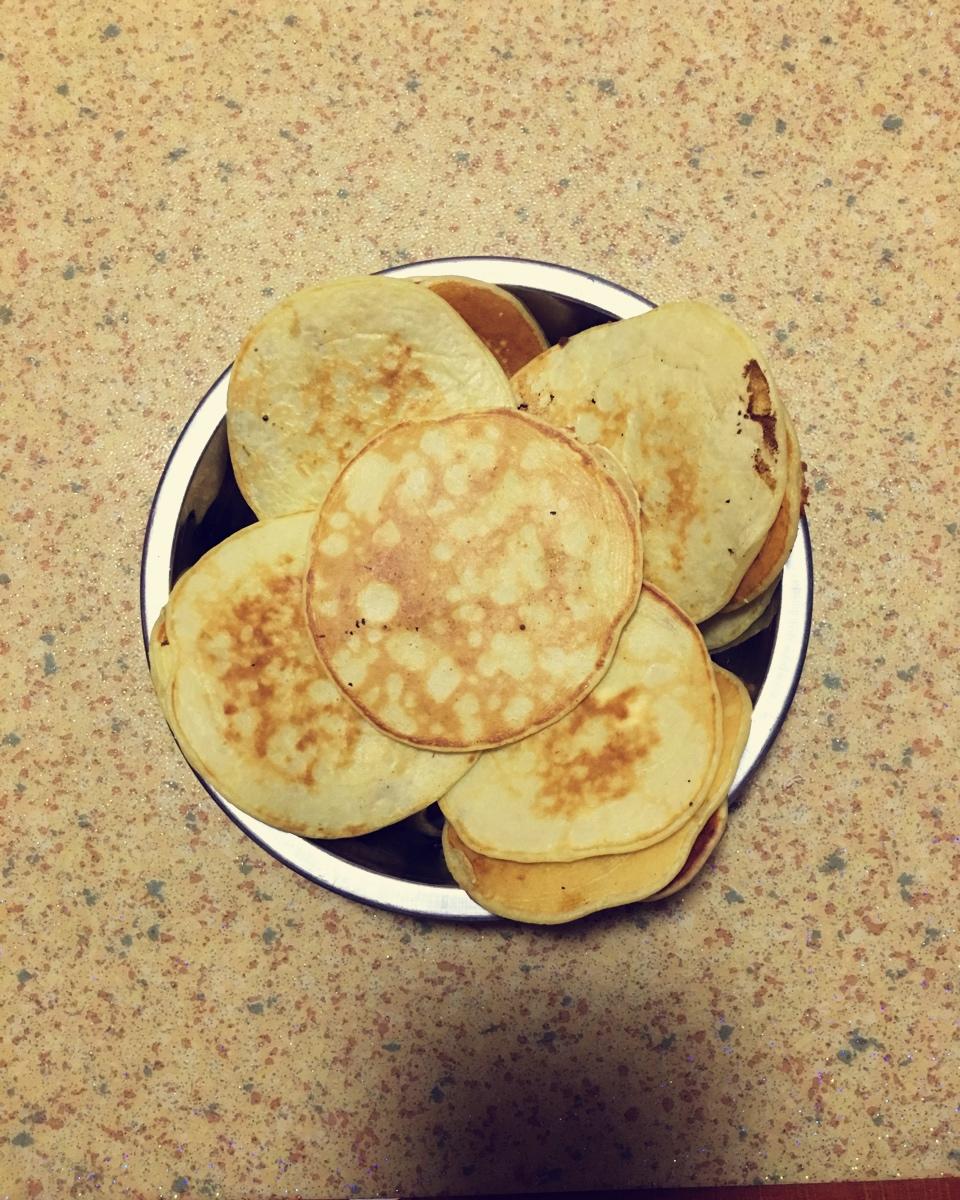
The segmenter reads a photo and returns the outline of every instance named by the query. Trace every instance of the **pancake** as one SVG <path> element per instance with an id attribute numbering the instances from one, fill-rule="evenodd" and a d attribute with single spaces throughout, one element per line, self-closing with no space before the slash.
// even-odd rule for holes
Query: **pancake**
<path id="1" fill-rule="evenodd" d="M 606 472 L 618 485 L 626 498 L 632 512 L 638 523 L 640 518 L 640 511 L 639 498 L 632 482 L 622 463 L 614 454 L 601 445 L 596 444 L 589 447 L 590 453 Z"/>
<path id="2" fill-rule="evenodd" d="M 333 838 L 354 836 L 386 826 L 431 804 L 472 765 L 475 756 L 431 753 L 405 746 L 383 735 L 362 718 L 327 677 L 314 651 L 302 610 L 303 566 L 314 513 L 303 513 L 249 525 L 210 551 L 177 582 L 151 638 L 151 671 L 164 712 L 188 761 L 227 801 L 270 825 L 309 837 Z"/>
<path id="3" fill-rule="evenodd" d="M 388 734 L 412 744 L 444 750 L 471 750 L 503 745 L 553 723 L 579 703 L 606 673 L 622 628 L 636 606 L 642 575 L 642 552 L 636 515 L 620 486 L 582 446 L 562 432 L 509 409 L 399 425 L 372 440 L 341 473 L 320 510 L 312 539 L 305 591 L 306 612 L 317 650 L 334 681 L 365 716 Z"/>
<path id="4" fill-rule="evenodd" d="M 748 568 L 724 610 L 729 611 L 751 603 L 775 584 L 791 552 L 797 535 L 803 502 L 803 472 L 800 447 L 793 422 L 785 409 L 783 424 L 787 454 L 787 481 L 781 506 L 760 550 Z"/>
<path id="5" fill-rule="evenodd" d="M 494 284 L 461 277 L 437 277 L 420 280 L 421 285 L 427 287 L 453 307 L 495 356 L 508 376 L 514 373 L 548 347 L 548 343 L 540 326 L 524 305 L 509 292 Z"/>
<path id="6" fill-rule="evenodd" d="M 646 579 L 672 597 L 696 622 L 707 619 L 727 603 L 763 544 L 781 506 L 787 475 L 783 412 L 755 344 L 733 321 L 706 304 L 678 301 L 639 316 L 590 328 L 543 353 L 512 377 L 518 406 L 573 433 L 586 444 L 600 443 L 615 453 L 625 466 L 640 496 Z"/>
<path id="7" fill-rule="evenodd" d="M 754 620 L 746 630 L 733 640 L 726 643 L 721 649 L 729 651 L 761 633 L 769 627 L 774 619 L 779 613 L 779 606 L 771 600 L 763 609 L 759 616 Z"/>
<path id="8" fill-rule="evenodd" d="M 728 806 L 725 801 L 711 816 L 698 835 L 683 867 L 669 885 L 653 895 L 645 898 L 647 902 L 659 901 L 670 897 L 689 885 L 706 864 L 721 840 L 726 829 L 728 817 Z"/>
<path id="9" fill-rule="evenodd" d="M 227 429 L 230 452 L 238 487 L 259 518 L 304 510 L 319 505 L 340 469 L 373 435 L 400 421 L 512 404 L 508 380 L 495 358 L 452 307 L 428 289 L 408 281 L 380 276 L 337 280 L 298 292 L 273 307 L 245 338 L 232 369 L 227 396 Z"/>
<path id="10" fill-rule="evenodd" d="M 779 580 L 779 573 L 772 584 L 754 599 L 735 609 L 724 609 L 699 625 L 708 649 L 714 651 L 730 648 L 765 628 L 769 621 L 761 625 L 761 620 L 772 603 Z"/>
<path id="11" fill-rule="evenodd" d="M 168 653 L 169 642 L 166 619 L 167 611 L 165 606 L 156 620 L 150 635 L 148 656 L 151 679 L 163 712 L 177 742 L 182 746 L 185 741 L 183 734 L 173 717 L 172 696 L 175 675 L 176 653 Z"/>
<path id="12" fill-rule="evenodd" d="M 637 609 L 623 631 L 612 666 L 590 695 L 567 717 L 534 736 L 482 756 L 474 768 L 441 799 L 441 810 L 466 844 L 483 855 L 520 862 L 561 862 L 640 849 L 662 840 L 689 821 L 707 795 L 717 769 L 722 745 L 721 706 L 712 663 L 697 627 L 663 594 L 645 583 Z"/>
<path id="13" fill-rule="evenodd" d="M 663 894 L 659 889 L 677 889 L 706 841 L 712 840 L 718 822 L 717 811 L 726 812 L 726 798 L 749 733 L 751 706 L 747 691 L 733 675 L 714 667 L 723 710 L 721 758 L 707 797 L 693 818 L 667 838 L 647 848 L 626 854 L 587 858 L 565 863 L 521 863 L 485 857 L 466 845 L 449 822 L 444 826 L 443 845 L 445 860 L 454 879 L 477 903 L 498 915 L 532 923 L 551 924 L 572 920 L 595 911 Z"/>

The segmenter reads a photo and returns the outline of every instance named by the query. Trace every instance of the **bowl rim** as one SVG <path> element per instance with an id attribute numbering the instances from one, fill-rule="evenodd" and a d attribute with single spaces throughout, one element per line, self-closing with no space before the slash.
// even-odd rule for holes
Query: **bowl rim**
<path id="1" fill-rule="evenodd" d="M 201 785 L 233 822 L 260 847 L 305 878 L 359 902 L 418 917 L 483 922 L 498 920 L 457 886 L 421 883 L 386 875 L 343 859 L 317 843 L 267 825 L 235 807 L 191 767 Z M 782 574 L 780 612 L 769 666 L 754 706 L 750 734 L 729 794 L 732 802 L 764 760 L 787 715 L 799 683 L 810 638 L 813 602 L 813 560 L 807 518 L 802 512 L 797 538 Z M 197 405 L 174 443 L 158 482 L 145 525 L 140 578 L 141 631 L 148 663 L 150 632 L 170 593 L 172 556 L 182 504 L 201 456 L 224 420 L 231 365 L 225 369 Z M 580 269 L 530 259 L 494 256 L 440 257 L 387 268 L 374 274 L 413 279 L 442 271 L 504 286 L 543 291 L 621 319 L 649 311 L 656 305 L 635 291 Z"/>

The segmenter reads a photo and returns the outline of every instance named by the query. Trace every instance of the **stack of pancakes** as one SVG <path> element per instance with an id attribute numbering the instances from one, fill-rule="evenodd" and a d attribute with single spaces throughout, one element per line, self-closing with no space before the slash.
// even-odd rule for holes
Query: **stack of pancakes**
<path id="1" fill-rule="evenodd" d="M 166 716 L 188 760 L 225 798 L 260 820 L 305 836 L 338 839 L 384 828 L 440 801 L 445 859 L 453 877 L 479 904 L 502 916 L 539 923 L 566 921 L 601 908 L 673 894 L 697 873 L 724 832 L 727 795 L 748 735 L 752 701 L 740 680 L 712 663 L 709 651 L 750 637 L 770 619 L 777 581 L 796 534 L 802 500 L 802 470 L 795 432 L 754 344 L 733 322 L 703 303 L 675 303 L 639 317 L 593 328 L 550 348 L 533 318 L 508 292 L 464 279 L 408 281 L 377 277 L 337 280 L 296 294 L 272 309 L 245 339 L 231 375 L 226 420 L 237 484 L 259 519 L 210 551 L 178 581 L 151 635 L 151 670 Z"/>

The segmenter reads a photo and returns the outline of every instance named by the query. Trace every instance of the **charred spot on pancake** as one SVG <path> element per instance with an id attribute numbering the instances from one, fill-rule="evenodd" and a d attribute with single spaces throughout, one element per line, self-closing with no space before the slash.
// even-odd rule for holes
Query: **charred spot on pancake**
<path id="1" fill-rule="evenodd" d="M 747 382 L 747 399 L 746 416 L 760 425 L 764 444 L 771 454 L 775 455 L 779 449 L 776 431 L 777 420 L 771 400 L 769 386 L 763 371 L 755 360 L 750 360 L 743 369 L 743 375 Z"/>
<path id="2" fill-rule="evenodd" d="M 753 463 L 755 472 L 770 489 L 774 490 L 776 486 L 776 482 L 772 470 L 759 447 L 754 451 Z"/>

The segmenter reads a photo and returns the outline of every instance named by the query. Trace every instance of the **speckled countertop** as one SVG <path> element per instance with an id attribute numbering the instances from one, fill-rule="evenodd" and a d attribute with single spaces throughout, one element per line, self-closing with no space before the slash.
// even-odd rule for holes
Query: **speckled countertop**
<path id="1" fill-rule="evenodd" d="M 466 0 L 300 5 L 7 3 L 0 38 L 0 695 L 0 1197 L 334 1196 L 960 1174 L 958 1054 L 958 489 L 957 8 L 898 3 L 785 5 L 471 4 Z M 151 693 L 138 624 L 138 562 L 150 498 L 178 430 L 269 300 L 320 278 L 419 258 L 472 252 L 539 257 L 603 274 L 659 300 L 696 295 L 724 306 L 761 338 L 797 420 L 807 463 L 818 588 L 810 653 L 790 721 L 735 815 L 714 867 L 688 894 L 659 908 L 610 914 L 564 930 L 432 925 L 365 908 L 308 884 L 247 841 L 202 792 L 176 750 Z"/>

